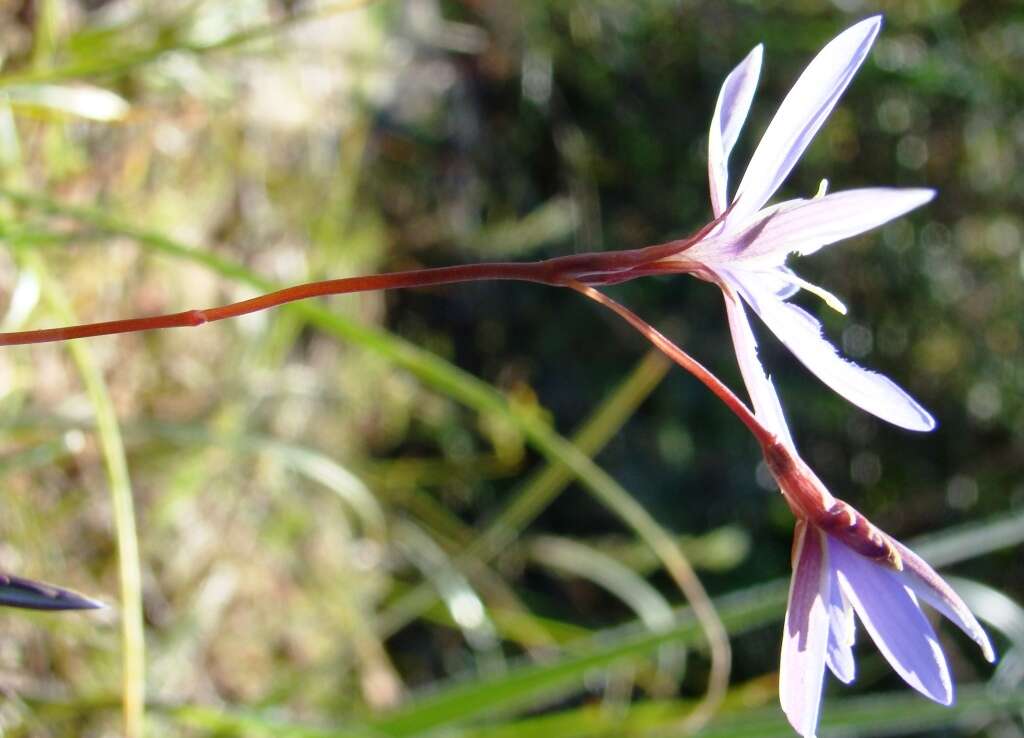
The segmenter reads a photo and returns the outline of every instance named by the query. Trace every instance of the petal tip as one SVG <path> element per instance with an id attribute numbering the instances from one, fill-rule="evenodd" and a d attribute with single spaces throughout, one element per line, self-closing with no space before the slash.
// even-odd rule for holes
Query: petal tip
<path id="1" fill-rule="evenodd" d="M 955 702 L 955 691 L 952 682 L 947 685 L 943 685 L 946 687 L 946 691 L 942 694 L 940 698 L 935 699 L 936 702 L 947 707 L 952 706 Z"/>
<path id="2" fill-rule="evenodd" d="M 21 577 L 0 574 L 0 606 L 46 611 L 87 610 L 106 608 L 105 604 L 68 589 Z"/>
<path id="3" fill-rule="evenodd" d="M 930 188 L 911 188 L 906 190 L 907 194 L 916 199 L 916 203 L 911 206 L 908 210 L 922 206 L 934 200 L 937 195 L 937 190 Z"/>
<path id="4" fill-rule="evenodd" d="M 98 600 L 81 595 L 78 595 L 75 602 L 76 606 L 74 609 L 87 610 L 100 610 L 109 608 L 107 604 Z"/>
<path id="5" fill-rule="evenodd" d="M 852 28 L 862 27 L 871 27 L 876 34 L 880 29 L 883 23 L 883 14 L 877 14 L 866 18 L 853 26 Z"/>
<path id="6" fill-rule="evenodd" d="M 931 432 L 937 428 L 938 424 L 934 417 L 928 412 L 922 408 L 920 410 L 921 416 L 919 424 L 912 426 L 907 425 L 907 429 L 922 432 Z"/>
<path id="7" fill-rule="evenodd" d="M 861 37 L 859 44 L 865 44 L 869 47 L 872 45 L 880 30 L 883 22 L 883 17 L 880 13 L 866 18 L 856 23 L 845 30 L 835 37 L 834 41 L 841 39 L 850 40 L 856 37 Z"/>

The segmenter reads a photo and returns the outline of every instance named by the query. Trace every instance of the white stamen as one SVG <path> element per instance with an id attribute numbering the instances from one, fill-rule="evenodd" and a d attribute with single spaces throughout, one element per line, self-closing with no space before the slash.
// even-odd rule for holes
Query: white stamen
<path id="1" fill-rule="evenodd" d="M 822 179 L 819 185 L 818 192 L 814 195 L 813 199 L 817 200 L 823 198 L 827 193 L 829 183 L 827 179 Z"/>

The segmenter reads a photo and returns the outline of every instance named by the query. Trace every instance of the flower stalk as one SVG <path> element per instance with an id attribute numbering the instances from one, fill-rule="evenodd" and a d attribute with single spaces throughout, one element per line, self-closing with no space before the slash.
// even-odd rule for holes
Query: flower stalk
<path id="1" fill-rule="evenodd" d="M 566 255 L 536 262 L 505 262 L 458 265 L 318 281 L 288 287 L 245 300 L 206 309 L 194 309 L 168 314 L 75 325 L 64 327 L 0 333 L 0 346 L 23 345 L 172 328 L 193 327 L 274 308 L 292 302 L 320 297 L 362 292 L 435 286 L 476 281 L 512 280 L 555 286 L 568 286 L 574 283 L 597 284 L 613 284 L 660 271 L 656 265 L 662 260 L 680 254 L 697 244 L 722 220 L 720 216 L 689 237 L 639 249 Z"/>

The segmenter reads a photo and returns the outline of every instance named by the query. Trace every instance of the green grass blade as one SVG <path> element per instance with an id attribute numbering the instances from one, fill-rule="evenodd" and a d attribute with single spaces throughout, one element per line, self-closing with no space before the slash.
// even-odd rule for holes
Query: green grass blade
<path id="1" fill-rule="evenodd" d="M 72 340 L 66 345 L 77 367 L 93 407 L 104 464 L 107 474 L 116 531 L 121 598 L 124 734 L 128 738 L 142 738 L 145 697 L 145 652 L 142 601 L 141 569 L 132 491 L 124 447 L 114 407 L 101 372 L 86 343 Z M 34 266 L 42 275 L 44 297 L 61 319 L 72 321 L 76 319 L 63 293 L 46 276 L 42 264 L 37 262 Z"/>
<path id="2" fill-rule="evenodd" d="M 927 701 L 909 689 L 887 694 L 827 700 L 818 734 L 824 738 L 832 736 L 880 736 L 919 733 L 938 728 L 953 726 L 971 727 L 1024 707 L 1024 690 L 999 692 L 983 686 L 970 686 L 959 690 L 956 703 L 949 707 Z M 689 708 L 689 703 L 682 701 L 656 701 L 634 705 L 627 713 L 617 713 L 592 705 L 529 719 L 467 729 L 449 735 L 465 738 L 524 738 L 556 736 L 560 738 L 583 738 L 667 735 L 658 731 L 670 728 Z M 774 706 L 722 715 L 701 732 L 701 738 L 790 738 L 795 735 L 781 711 Z"/>
<path id="3" fill-rule="evenodd" d="M 603 633 L 554 663 L 524 664 L 499 677 L 461 682 L 433 695 L 424 697 L 405 708 L 385 717 L 370 721 L 370 727 L 391 736 L 406 736 L 511 709 L 539 696 L 546 699 L 581 682 L 590 671 L 645 658 L 663 645 L 690 645 L 700 642 L 702 630 L 689 607 L 677 613 L 677 623 L 671 629 L 660 632 L 639 629 L 634 625 Z M 737 633 L 771 621 L 779 616 L 785 602 L 788 583 L 779 581 L 716 600 L 716 608 L 729 632 Z"/>
<path id="4" fill-rule="evenodd" d="M 880 736 L 924 733 L 928 730 L 956 725 L 969 726 L 990 721 L 996 715 L 1011 713 L 1024 707 L 1024 689 L 1000 694 L 981 685 L 958 689 L 956 704 L 947 707 L 927 700 L 908 689 L 897 693 L 831 701 L 825 706 L 818 734 L 823 738 L 834 736 Z M 794 733 L 779 709 L 773 707 L 750 712 L 741 716 L 725 718 L 713 725 L 703 734 L 704 738 L 788 738 Z"/>

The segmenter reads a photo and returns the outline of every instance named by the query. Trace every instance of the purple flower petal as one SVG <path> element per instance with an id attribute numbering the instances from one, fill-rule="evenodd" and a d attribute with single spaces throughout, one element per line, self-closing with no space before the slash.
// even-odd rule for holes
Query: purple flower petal
<path id="1" fill-rule="evenodd" d="M 855 622 L 853 609 L 849 601 L 842 592 L 835 570 L 830 568 L 830 584 L 828 610 L 830 625 L 826 657 L 829 668 L 838 679 L 844 683 L 849 684 L 855 679 L 856 670 L 852 647 L 855 641 Z"/>
<path id="2" fill-rule="evenodd" d="M 893 668 L 908 684 L 935 701 L 948 706 L 953 700 L 953 686 L 945 659 L 932 627 L 921 611 L 913 594 L 901 581 L 897 573 L 854 552 L 835 539 L 827 537 L 829 562 L 836 573 L 840 586 L 879 649 Z"/>
<path id="3" fill-rule="evenodd" d="M 753 155 L 737 192 L 734 212 L 729 217 L 729 221 L 741 223 L 750 215 L 758 211 L 780 186 L 824 122 L 867 55 L 881 25 L 881 16 L 875 16 L 852 26 L 827 44 L 804 71 L 780 106 Z"/>
<path id="4" fill-rule="evenodd" d="M 794 567 L 784 629 L 779 684 L 781 705 L 791 725 L 801 736 L 813 736 L 818 722 L 823 684 L 829 621 L 826 604 L 830 579 L 823 533 L 801 521 L 797 525 L 794 542 Z"/>
<path id="5" fill-rule="evenodd" d="M 754 408 L 756 417 L 788 447 L 795 448 L 781 405 L 778 395 L 757 356 L 757 343 L 748 321 L 741 299 L 726 282 L 722 286 L 734 348 L 743 379 Z"/>
<path id="6" fill-rule="evenodd" d="M 731 283 L 772 331 L 802 363 L 832 389 L 854 404 L 884 420 L 910 430 L 926 431 L 935 427 L 935 422 L 929 413 L 906 392 L 885 376 L 865 369 L 841 357 L 833 345 L 822 336 L 821 323 L 798 307 L 781 301 L 744 274 L 737 271 L 725 271 Z"/>
<path id="7" fill-rule="evenodd" d="M 763 46 L 758 44 L 728 76 L 722 86 L 710 127 L 708 159 L 710 193 L 714 216 L 719 216 L 728 206 L 728 159 L 744 123 L 757 85 L 763 54 Z"/>
<path id="8" fill-rule="evenodd" d="M 803 202 L 777 211 L 760 228 L 752 239 L 744 239 L 742 234 L 737 234 L 737 239 L 743 246 L 734 258 L 744 260 L 764 260 L 771 264 L 781 264 L 789 253 L 808 255 L 827 245 L 864 233 L 900 216 L 930 201 L 934 196 L 934 191 L 927 189 L 867 188 L 843 191 Z"/>
<path id="9" fill-rule="evenodd" d="M 950 586 L 920 557 L 898 541 L 893 541 L 904 562 L 904 570 L 900 575 L 902 582 L 918 596 L 954 623 L 980 646 L 986 659 L 991 663 L 995 661 L 995 652 L 987 635 L 969 608 Z"/>
<path id="10" fill-rule="evenodd" d="M 14 607 L 49 611 L 99 609 L 106 607 L 102 603 L 69 590 L 45 583 L 12 575 L 0 573 L 0 605 Z"/>

